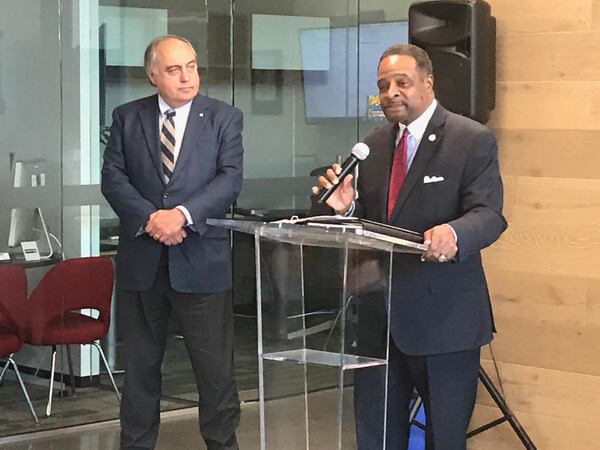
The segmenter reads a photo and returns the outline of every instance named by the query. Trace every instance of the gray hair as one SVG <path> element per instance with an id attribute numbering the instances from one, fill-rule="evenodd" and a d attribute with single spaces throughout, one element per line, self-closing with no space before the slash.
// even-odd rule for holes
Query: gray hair
<path id="1" fill-rule="evenodd" d="M 379 60 L 379 64 L 387 57 L 394 55 L 402 55 L 409 56 L 415 59 L 417 68 L 420 72 L 426 75 L 433 75 L 433 69 L 431 60 L 426 52 L 421 48 L 412 44 L 396 44 L 389 47 L 384 51 Z"/>
<path id="2" fill-rule="evenodd" d="M 144 67 L 147 74 L 149 75 L 151 70 L 154 66 L 156 54 L 156 47 L 162 42 L 166 40 L 171 39 L 177 40 L 184 43 L 188 45 L 196 58 L 196 52 L 193 46 L 190 41 L 185 38 L 180 36 L 167 34 L 167 35 L 158 36 L 149 43 L 145 50 L 144 55 Z"/>

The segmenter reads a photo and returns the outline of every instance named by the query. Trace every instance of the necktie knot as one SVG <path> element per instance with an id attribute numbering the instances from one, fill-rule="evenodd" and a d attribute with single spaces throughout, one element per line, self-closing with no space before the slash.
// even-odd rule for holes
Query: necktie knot
<path id="1" fill-rule="evenodd" d="M 172 118 L 176 115 L 176 111 L 172 109 L 168 109 L 165 113 L 167 119 L 171 119 Z"/>
<path id="2" fill-rule="evenodd" d="M 401 139 L 407 141 L 408 138 L 410 134 L 408 130 L 408 127 L 405 127 L 402 134 Z"/>

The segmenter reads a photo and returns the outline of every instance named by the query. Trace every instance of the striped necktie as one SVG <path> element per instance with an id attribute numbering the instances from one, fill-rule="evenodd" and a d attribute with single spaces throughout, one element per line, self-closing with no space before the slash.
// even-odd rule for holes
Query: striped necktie
<path id="1" fill-rule="evenodd" d="M 174 121 L 175 111 L 172 109 L 167 110 L 162 118 L 162 124 L 160 134 L 161 160 L 163 169 L 165 183 L 169 183 L 175 167 L 175 145 L 176 141 L 175 136 L 175 125 Z"/>

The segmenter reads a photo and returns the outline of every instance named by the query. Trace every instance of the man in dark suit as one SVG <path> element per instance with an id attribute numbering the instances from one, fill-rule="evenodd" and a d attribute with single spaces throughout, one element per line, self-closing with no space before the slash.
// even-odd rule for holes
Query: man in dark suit
<path id="1" fill-rule="evenodd" d="M 503 188 L 498 165 L 496 139 L 487 128 L 467 118 L 451 113 L 438 104 L 434 96 L 432 65 L 426 53 L 415 45 L 394 45 L 383 53 L 378 66 L 378 83 L 380 103 L 389 123 L 372 133 L 364 142 L 371 148 L 370 156 L 361 163 L 357 186 L 358 198 L 348 176 L 326 203 L 340 214 L 351 214 L 421 232 L 429 249 L 420 257 L 408 254 L 394 254 L 388 372 L 388 407 L 385 448 L 396 450 L 408 448 L 409 402 L 415 387 L 424 401 L 427 424 L 426 449 L 445 450 L 466 450 L 466 432 L 474 407 L 477 387 L 480 347 L 492 340 L 493 324 L 490 301 L 479 251 L 496 241 L 507 226 L 502 214 Z M 358 370 L 355 377 L 355 403 L 358 447 L 362 450 L 382 449 L 384 378 L 380 369 Z M 319 180 L 320 185 L 327 188 L 338 182 L 339 165 L 333 165 Z"/>
<path id="2" fill-rule="evenodd" d="M 224 103 L 198 94 L 199 82 L 195 51 L 187 40 L 176 36 L 161 36 L 150 43 L 145 54 L 145 68 L 150 81 L 157 89 L 157 94 L 118 107 L 114 110 L 110 139 L 104 155 L 102 174 L 102 192 L 120 218 L 119 248 L 117 258 L 117 287 L 126 314 L 122 319 L 125 323 L 126 376 L 121 407 L 121 448 L 154 449 L 160 420 L 161 364 L 165 347 L 168 317 L 172 311 L 179 321 L 197 382 L 200 430 L 209 450 L 238 448 L 235 433 L 240 414 L 239 403 L 233 370 L 233 310 L 229 293 L 232 284 L 229 246 L 225 230 L 207 226 L 206 218 L 222 218 L 241 190 L 242 178 L 242 115 L 240 111 Z"/>

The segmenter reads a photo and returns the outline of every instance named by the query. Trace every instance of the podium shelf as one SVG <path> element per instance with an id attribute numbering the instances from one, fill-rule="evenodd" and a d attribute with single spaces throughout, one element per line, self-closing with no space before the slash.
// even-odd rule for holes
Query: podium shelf
<path id="1" fill-rule="evenodd" d="M 334 367 L 340 367 L 344 370 L 358 369 L 375 366 L 386 365 L 387 361 L 383 359 L 360 356 L 349 354 L 342 354 L 335 352 L 330 352 L 304 348 L 299 349 L 267 353 L 262 355 L 262 359 L 281 362 L 287 361 L 302 364 L 307 364 L 322 365 Z"/>

